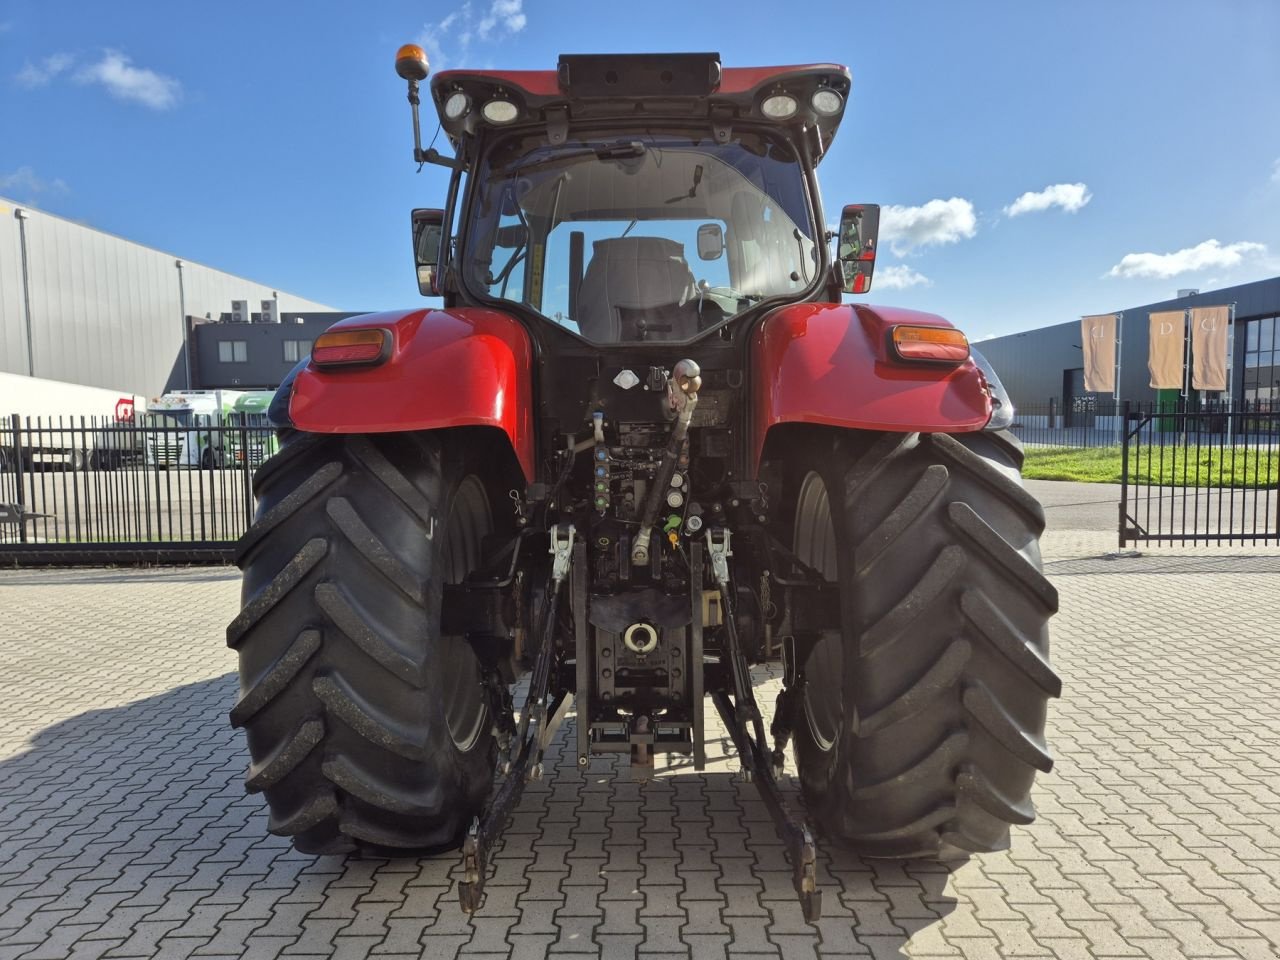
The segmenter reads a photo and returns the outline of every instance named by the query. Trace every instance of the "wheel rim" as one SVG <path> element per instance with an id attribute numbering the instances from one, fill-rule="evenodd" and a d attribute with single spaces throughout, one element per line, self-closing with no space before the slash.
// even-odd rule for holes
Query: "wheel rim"
<path id="1" fill-rule="evenodd" d="M 476 695 L 482 683 L 479 662 L 465 639 L 454 636 L 441 636 L 442 673 L 446 720 L 453 743 L 463 752 L 471 749 L 484 732 L 488 711 L 484 697 Z M 492 531 L 492 516 L 483 484 L 473 475 L 469 475 L 460 484 L 453 497 L 442 546 L 444 583 L 460 584 L 467 574 L 478 567 L 481 559 L 483 538 Z"/>
<path id="2" fill-rule="evenodd" d="M 803 702 L 806 722 L 815 743 L 824 751 L 829 751 L 837 741 L 843 712 L 841 708 L 843 689 L 843 639 L 840 629 L 822 631 L 803 667 L 805 679 Z M 819 474 L 811 471 L 805 477 L 800 488 L 795 517 L 793 551 L 799 560 L 818 572 L 830 583 L 838 583 L 837 543 L 827 487 Z"/>

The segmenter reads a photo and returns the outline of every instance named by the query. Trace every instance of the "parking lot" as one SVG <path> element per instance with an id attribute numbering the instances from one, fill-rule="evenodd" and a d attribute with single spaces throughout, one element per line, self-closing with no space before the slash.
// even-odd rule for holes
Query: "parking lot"
<path id="1" fill-rule="evenodd" d="M 865 861 L 823 845 L 824 920 L 803 924 L 780 843 L 752 785 L 740 782 L 722 739 L 712 742 L 707 772 L 660 777 L 644 787 L 615 778 L 605 760 L 577 769 L 562 730 L 545 781 L 530 784 L 498 855 L 484 910 L 469 920 L 456 906 L 457 857 L 396 861 L 306 857 L 267 833 L 263 801 L 243 793 L 244 750 L 225 715 L 236 695 L 234 655 L 223 645 L 223 627 L 237 610 L 238 580 L 230 569 L 7 571 L 0 581 L 0 960 L 76 957 L 538 957 L 556 953 L 609 957 L 845 956 L 1276 957 L 1280 952 L 1280 654 L 1276 637 L 1280 552 L 1239 549 L 1165 550 L 1115 557 L 1114 508 L 1099 491 L 1091 507 L 1061 485 L 1045 543 L 1046 569 L 1062 596 L 1053 650 L 1066 690 L 1051 709 L 1049 736 L 1058 764 L 1036 787 L 1037 822 L 1015 829 L 1011 851 L 947 865 Z M 778 678 L 760 668 L 758 697 L 771 707 Z"/>

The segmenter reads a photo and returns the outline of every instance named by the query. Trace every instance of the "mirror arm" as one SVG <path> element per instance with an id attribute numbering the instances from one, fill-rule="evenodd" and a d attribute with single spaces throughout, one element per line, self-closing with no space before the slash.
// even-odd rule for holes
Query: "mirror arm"
<path id="1" fill-rule="evenodd" d="M 429 163 L 450 169 L 460 171 L 464 169 L 464 162 L 455 157 L 449 157 L 442 154 L 434 148 L 430 148 L 422 153 L 421 157 L 417 158 L 419 163 Z"/>
<path id="2" fill-rule="evenodd" d="M 846 286 L 846 276 L 843 261 L 833 257 L 830 274 L 829 295 L 830 302 L 837 303 L 842 303 L 842 295 Z"/>

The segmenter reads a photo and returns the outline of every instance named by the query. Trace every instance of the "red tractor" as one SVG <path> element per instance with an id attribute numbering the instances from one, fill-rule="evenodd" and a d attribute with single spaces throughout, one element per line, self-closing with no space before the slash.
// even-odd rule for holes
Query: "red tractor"
<path id="1" fill-rule="evenodd" d="M 1052 765 L 1043 737 L 1047 700 L 1061 691 L 1046 654 L 1056 593 L 1041 571 L 1042 508 L 1022 487 L 1008 395 L 962 333 L 932 314 L 840 302 L 871 287 L 879 207 L 845 206 L 837 235 L 828 232 L 815 175 L 849 100 L 850 72 L 837 64 L 724 69 L 717 54 L 562 56 L 555 71 L 445 71 L 429 87 L 453 156 L 421 147 L 417 109 L 427 58 L 410 45 L 396 59 L 413 107 L 415 159 L 452 171 L 444 207 L 411 215 L 420 289 L 444 305 L 355 317 L 333 325 L 277 392 L 270 414 L 284 445 L 256 474 L 257 520 L 238 546 L 244 607 L 227 632 L 240 660 L 241 695 L 230 717 L 248 733 L 248 790 L 266 793 L 272 830 L 308 853 L 464 850 L 463 909 L 478 909 L 492 846 L 569 709 L 576 711 L 576 763 L 614 755 L 644 778 L 656 761 L 705 767 L 704 698 L 710 697 L 779 829 L 807 918 L 819 916 L 813 828 L 788 808 L 776 784 L 789 744 L 815 830 L 870 857 L 948 858 L 1006 847 L 1010 825 L 1031 822 L 1033 776 Z M 768 733 L 753 691 L 750 665 L 780 657 L 785 678 Z M 512 689 L 524 677 L 528 691 L 517 715 Z"/>

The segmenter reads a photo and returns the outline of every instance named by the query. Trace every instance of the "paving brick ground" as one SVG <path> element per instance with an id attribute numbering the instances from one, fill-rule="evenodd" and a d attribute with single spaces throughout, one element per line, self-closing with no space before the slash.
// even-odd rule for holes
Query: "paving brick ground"
<path id="1" fill-rule="evenodd" d="M 667 775 L 644 787 L 616 780 L 604 762 L 581 773 L 557 744 L 548 780 L 531 785 L 499 853 L 484 912 L 469 920 L 456 908 L 456 857 L 393 862 L 300 856 L 266 833 L 262 801 L 242 793 L 243 745 L 224 717 L 235 696 L 234 660 L 219 638 L 238 601 L 235 575 L 224 570 L 0 572 L 0 958 L 266 957 L 645 957 L 814 956 L 1277 957 L 1280 953 L 1280 557 L 1274 552 L 1172 551 L 1109 560 L 1115 534 L 1065 531 L 1046 538 L 1047 569 L 1062 594 L 1054 652 L 1068 689 L 1051 714 L 1050 736 L 1059 764 L 1035 791 L 1040 820 L 1015 832 L 1012 851 L 950 866 L 870 862 L 824 850 L 825 919 L 804 925 L 790 889 L 788 867 L 760 802 L 725 759 L 703 774 Z M 761 700 L 770 705 L 777 680 L 760 670 Z"/>

